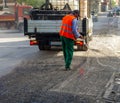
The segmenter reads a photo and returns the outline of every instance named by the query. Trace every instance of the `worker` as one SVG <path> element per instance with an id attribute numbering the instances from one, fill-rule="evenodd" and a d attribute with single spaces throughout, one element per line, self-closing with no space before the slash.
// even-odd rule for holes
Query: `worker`
<path id="1" fill-rule="evenodd" d="M 74 48 L 74 41 L 78 38 L 82 38 L 82 36 L 78 31 L 78 25 L 77 25 L 79 14 L 79 10 L 75 10 L 73 11 L 69 14 L 63 17 L 61 27 L 59 34 L 60 34 L 60 38 L 62 42 L 62 46 L 64 58 L 65 64 L 65 70 L 69 70 L 71 69 L 70 66 L 72 61 Z"/>

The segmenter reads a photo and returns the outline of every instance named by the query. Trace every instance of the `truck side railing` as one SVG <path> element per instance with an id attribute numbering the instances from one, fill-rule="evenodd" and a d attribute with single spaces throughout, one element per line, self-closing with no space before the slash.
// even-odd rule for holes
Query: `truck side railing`
<path id="1" fill-rule="evenodd" d="M 35 34 L 36 33 L 42 34 L 51 33 L 49 34 L 55 33 L 59 33 L 60 28 L 61 24 L 62 21 L 60 20 L 30 20 L 24 19 L 24 29 L 25 35 L 28 35 L 29 33 L 29 35 L 33 33 Z M 81 23 L 79 21 L 79 30 L 81 26 L 80 27 Z"/>

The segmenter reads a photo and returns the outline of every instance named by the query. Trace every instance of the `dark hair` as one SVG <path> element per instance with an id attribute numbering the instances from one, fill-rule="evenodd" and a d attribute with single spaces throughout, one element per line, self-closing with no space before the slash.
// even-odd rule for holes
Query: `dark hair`
<path id="1" fill-rule="evenodd" d="M 80 11 L 78 10 L 73 10 L 73 12 L 72 12 L 74 15 L 77 14 L 80 16 Z"/>

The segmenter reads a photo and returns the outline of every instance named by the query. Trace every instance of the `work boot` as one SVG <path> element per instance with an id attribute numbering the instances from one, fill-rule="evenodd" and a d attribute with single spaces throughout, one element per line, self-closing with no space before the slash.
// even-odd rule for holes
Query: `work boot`
<path id="1" fill-rule="evenodd" d="M 67 71 L 72 70 L 70 69 L 72 68 L 68 67 L 64 69 Z"/>

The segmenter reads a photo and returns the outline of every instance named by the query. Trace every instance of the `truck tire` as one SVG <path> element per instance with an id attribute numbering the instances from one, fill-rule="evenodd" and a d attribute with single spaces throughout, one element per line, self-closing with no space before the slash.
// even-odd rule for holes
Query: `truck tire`
<path id="1" fill-rule="evenodd" d="M 39 51 L 40 50 L 45 50 L 44 45 L 42 45 L 38 44 Z"/>
<path id="2" fill-rule="evenodd" d="M 51 48 L 51 46 L 49 45 L 44 45 L 44 49 L 46 50 L 50 50 Z"/>
<path id="3" fill-rule="evenodd" d="M 50 50 L 51 48 L 51 46 L 49 45 L 41 45 L 39 44 L 38 46 L 39 50 Z"/>
<path id="4" fill-rule="evenodd" d="M 11 28 L 11 23 L 10 22 L 6 22 L 6 26 L 8 30 L 9 29 Z"/>

